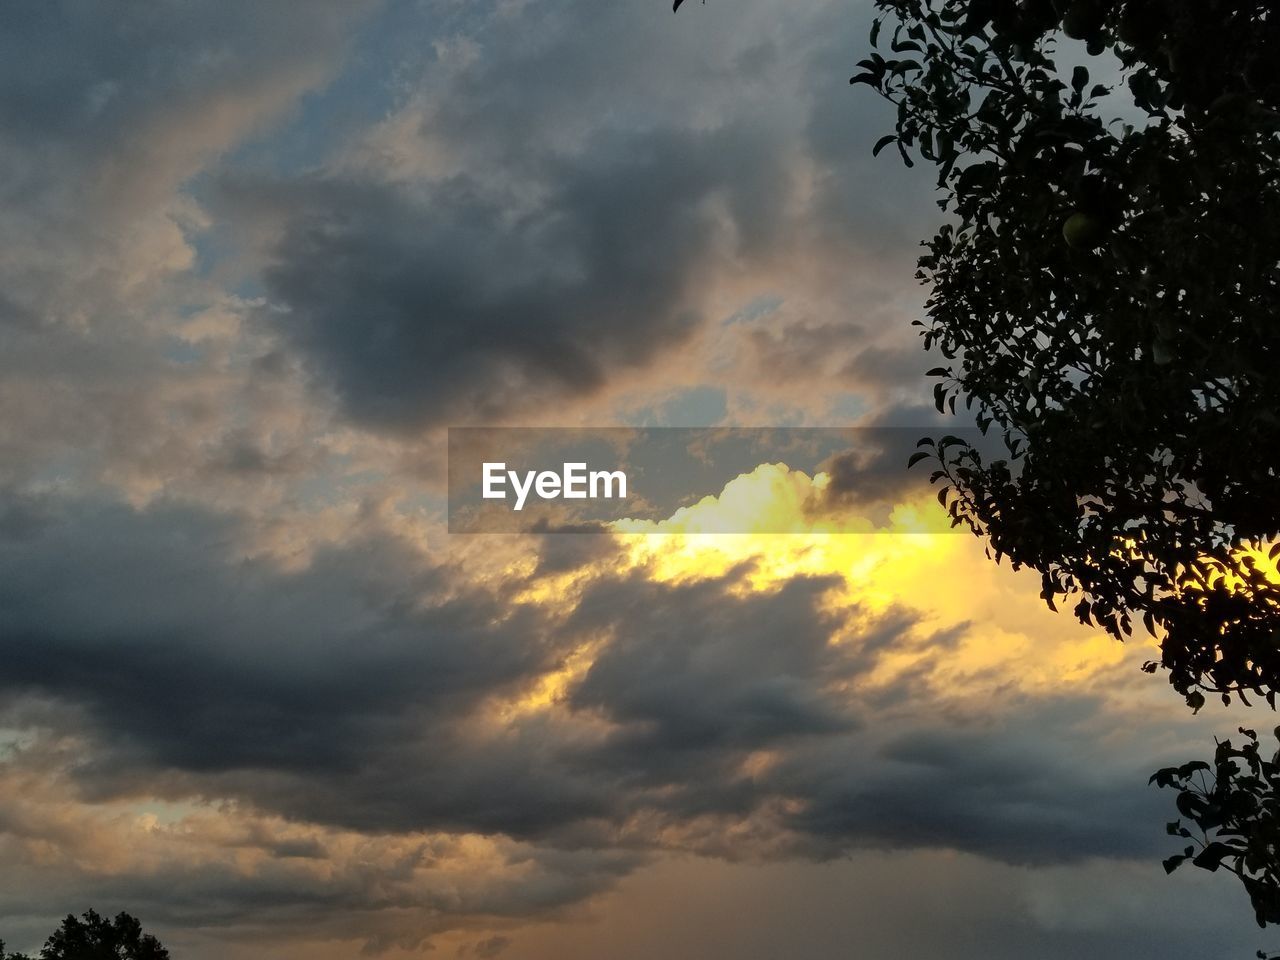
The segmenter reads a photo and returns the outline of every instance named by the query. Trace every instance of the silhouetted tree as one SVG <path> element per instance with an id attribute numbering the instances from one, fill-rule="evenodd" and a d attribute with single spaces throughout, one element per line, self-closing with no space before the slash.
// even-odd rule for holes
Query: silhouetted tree
<path id="1" fill-rule="evenodd" d="M 0 940 L 0 960 L 31 960 L 24 954 L 6 952 L 5 941 Z"/>
<path id="2" fill-rule="evenodd" d="M 170 954 L 153 935 L 143 933 L 140 922 L 129 914 L 121 912 L 111 921 L 88 909 L 80 919 L 68 914 L 61 926 L 48 938 L 39 956 L 39 960 L 169 960 Z"/>
<path id="3" fill-rule="evenodd" d="M 1241 727 L 1244 742 L 1237 748 L 1230 740 L 1218 743 L 1213 763 L 1196 761 L 1156 772 L 1151 782 L 1178 790 L 1177 807 L 1182 818 L 1167 824 L 1168 833 L 1190 842 L 1182 852 L 1163 861 L 1167 873 L 1187 862 L 1211 871 L 1224 869 L 1240 878 L 1250 896 L 1259 925 L 1280 923 L 1280 859 L 1276 858 L 1280 840 L 1280 752 L 1265 759 L 1255 731 Z"/>
<path id="4" fill-rule="evenodd" d="M 954 518 L 988 540 L 990 553 L 1038 571 L 1050 606 L 1069 597 L 1077 616 L 1123 639 L 1139 621 L 1162 640 L 1159 666 L 1196 709 L 1208 694 L 1257 693 L 1273 703 L 1280 680 L 1280 592 L 1268 548 L 1280 531 L 1280 114 L 1280 24 L 1270 2 L 1215 0 L 876 0 L 890 21 L 872 29 L 873 52 L 852 82 L 868 84 L 897 105 L 896 129 L 875 145 L 934 163 L 947 222 L 926 245 L 917 276 L 931 287 L 922 339 L 945 361 L 932 372 L 938 409 L 969 408 L 981 429 L 999 431 L 1008 455 L 984 459 L 970 444 L 944 436 L 917 456 L 938 458 L 935 480 Z"/>
<path id="5" fill-rule="evenodd" d="M 1280 299 L 1280 22 L 1271 2 L 1222 0 L 879 0 L 871 53 L 851 82 L 868 84 L 897 106 L 896 130 L 877 141 L 875 153 L 893 145 L 908 165 L 920 156 L 937 167 L 940 204 L 950 218 L 927 244 L 916 276 L 931 288 L 920 333 L 945 362 L 931 371 L 938 410 L 966 407 L 984 432 L 997 430 L 1007 455 L 986 458 L 958 437 L 927 440 L 911 461 L 935 460 L 934 480 L 955 522 L 986 538 L 990 555 L 1038 570 L 1049 606 L 1070 597 L 1076 616 L 1124 639 L 1139 619 L 1161 642 L 1160 668 L 1197 711 L 1208 693 L 1264 696 L 1273 708 L 1280 683 L 1280 576 Z M 1192 844 L 1165 862 L 1170 871 L 1184 862 L 1237 874 L 1251 897 L 1259 924 L 1280 922 L 1280 766 L 1261 758 L 1254 733 L 1242 748 L 1220 743 L 1214 765 L 1199 761 L 1158 772 L 1153 781 L 1177 789 L 1181 816 L 1168 830 Z"/>

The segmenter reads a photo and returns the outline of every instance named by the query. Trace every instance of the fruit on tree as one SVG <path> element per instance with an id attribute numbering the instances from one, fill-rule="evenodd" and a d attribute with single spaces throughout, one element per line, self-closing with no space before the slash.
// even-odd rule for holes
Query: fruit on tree
<path id="1" fill-rule="evenodd" d="M 1086 212 L 1077 211 L 1067 218 L 1062 227 L 1063 236 L 1067 244 L 1074 249 L 1093 249 L 1099 245 L 1107 232 L 1104 223 L 1096 217 Z"/>

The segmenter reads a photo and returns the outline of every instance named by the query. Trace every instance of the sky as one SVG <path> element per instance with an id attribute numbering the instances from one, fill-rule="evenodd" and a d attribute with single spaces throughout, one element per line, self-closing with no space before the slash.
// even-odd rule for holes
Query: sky
<path id="1" fill-rule="evenodd" d="M 771 960 L 1247 956 L 1268 943 L 1229 878 L 1161 870 L 1173 802 L 1146 783 L 1157 766 L 1201 756 L 1253 713 L 1211 704 L 1197 718 L 1139 665 L 1152 651 L 1141 638 L 1124 647 L 1041 604 L 1036 576 L 990 563 L 974 538 L 892 526 L 861 534 L 813 521 L 802 507 L 824 479 L 763 461 L 680 516 L 590 535 L 448 533 L 446 459 L 448 427 L 937 427 L 914 319 L 925 299 L 912 277 L 919 245 L 941 218 L 928 173 L 870 153 L 893 114 L 849 78 L 865 49 L 871 6 L 862 0 L 710 0 L 673 12 L 664 0 L 165 0 L 149 4 L 11 0 L 0 18 L 0 938 L 33 950 L 66 913 L 131 911 L 182 960 L 345 960 L 362 956 L 588 960 Z M 687 534 L 742 503 L 800 533 Z M 936 508 L 903 485 L 897 517 Z"/>

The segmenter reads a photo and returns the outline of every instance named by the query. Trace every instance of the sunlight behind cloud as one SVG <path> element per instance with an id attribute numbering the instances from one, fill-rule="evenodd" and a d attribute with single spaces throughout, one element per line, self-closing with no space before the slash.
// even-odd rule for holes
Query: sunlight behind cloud
<path id="1" fill-rule="evenodd" d="M 938 690 L 986 696 L 997 675 L 1001 685 L 1044 690 L 1085 683 L 1125 659 L 1125 649 L 1105 635 L 1046 609 L 1024 582 L 1029 575 L 983 562 L 980 543 L 966 534 L 919 531 L 945 529 L 945 513 L 929 495 L 894 507 L 888 529 L 878 529 L 867 517 L 816 512 L 811 509 L 829 480 L 824 473 L 812 477 L 781 464 L 763 464 L 729 482 L 719 496 L 709 496 L 659 522 L 626 520 L 611 524 L 626 552 L 626 563 L 656 582 L 678 583 L 720 578 L 741 570 L 735 588 L 740 594 L 772 590 L 798 577 L 834 577 L 826 605 L 842 624 L 831 643 L 860 644 L 869 621 L 900 609 L 919 618 L 900 647 L 883 651 L 868 681 L 873 685 L 888 684 L 908 671 L 921 671 Z M 550 705 L 546 689 L 560 689 L 567 676 L 562 670 L 528 701 Z M 718 531 L 783 528 L 805 536 L 775 533 L 718 533 Z M 580 650 L 581 658 L 565 669 L 580 674 L 591 655 Z M 542 596 L 573 596 L 562 583 Z"/>

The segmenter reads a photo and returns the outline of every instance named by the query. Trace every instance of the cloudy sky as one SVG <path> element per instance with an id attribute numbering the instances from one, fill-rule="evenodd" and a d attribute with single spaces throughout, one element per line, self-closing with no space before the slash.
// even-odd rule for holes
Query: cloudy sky
<path id="1" fill-rule="evenodd" d="M 1213 706 L 1193 720 L 1160 681 L 1139 673 L 1143 644 L 1122 647 L 1041 606 L 1035 579 L 990 565 L 971 537 L 899 533 L 681 537 L 668 535 L 449 535 L 444 524 L 448 426 L 928 426 L 928 366 L 909 325 L 924 297 L 911 278 L 917 246 L 939 216 L 928 180 L 869 150 L 892 119 L 881 104 L 847 86 L 870 22 L 866 0 L 709 0 L 672 13 L 666 0 L 161 0 L 155 3 L 11 0 L 0 17 L 0 939 L 30 949 L 68 912 L 130 910 L 183 960 L 344 960 L 358 956 L 600 960 L 1014 958 L 1248 956 L 1267 943 L 1227 878 L 1162 873 L 1172 801 L 1145 784 L 1155 766 L 1202 755 L 1246 716 Z M 763 463 L 731 491 L 761 511 L 796 518 L 814 478 Z M 698 509 L 728 510 L 730 490 Z"/>

